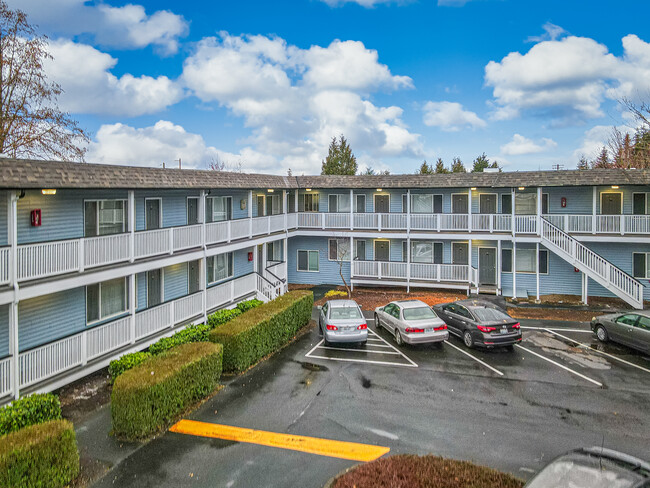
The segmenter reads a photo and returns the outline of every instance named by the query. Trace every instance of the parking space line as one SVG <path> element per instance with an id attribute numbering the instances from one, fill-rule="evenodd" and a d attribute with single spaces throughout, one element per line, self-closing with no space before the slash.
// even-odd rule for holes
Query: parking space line
<path id="1" fill-rule="evenodd" d="M 522 346 L 516 343 L 515 346 L 546 361 L 551 363 L 573 374 L 594 384 L 600 387 L 603 387 L 603 384 L 576 371 L 546 357 L 540 354 Z"/>
<path id="2" fill-rule="evenodd" d="M 531 326 L 520 326 L 522 330 L 523 329 L 538 330 L 547 331 L 560 330 L 565 332 L 569 332 L 584 333 L 592 334 L 591 330 L 576 329 L 558 328 L 533 327 Z"/>
<path id="3" fill-rule="evenodd" d="M 364 349 L 343 349 L 335 347 L 321 346 L 317 348 L 320 349 L 332 350 L 350 352 L 373 353 L 389 355 L 398 355 L 399 353 L 391 351 L 376 351 Z"/>
<path id="4" fill-rule="evenodd" d="M 321 339 L 320 342 L 317 343 L 305 356 L 307 357 L 315 350 L 324 343 L 324 339 Z"/>
<path id="5" fill-rule="evenodd" d="M 334 440 L 264 431 L 183 419 L 171 427 L 169 431 L 177 433 L 260 445 L 310 453 L 330 457 L 363 462 L 369 462 L 377 459 L 391 450 L 387 447 Z"/>
<path id="6" fill-rule="evenodd" d="M 405 367 L 418 367 L 416 363 L 411 364 L 382 361 L 368 360 L 360 359 L 342 358 L 338 358 L 322 356 L 309 355 L 305 357 L 323 359 L 335 361 L 362 363 L 376 364 L 385 365 Z"/>
<path id="7" fill-rule="evenodd" d="M 635 364 L 613 355 L 590 347 L 590 346 L 553 331 L 553 329 L 545 329 L 550 333 L 576 344 L 580 347 L 587 349 L 592 352 L 595 352 L 616 360 L 623 363 L 649 373 L 650 373 L 650 369 L 645 368 L 639 365 Z"/>
<path id="8" fill-rule="evenodd" d="M 466 355 L 487 368 L 501 376 L 505 374 L 481 360 L 466 351 L 455 345 L 446 340 L 445 343 L 453 348 Z"/>
<path id="9" fill-rule="evenodd" d="M 373 330 L 369 329 L 368 328 L 368 332 L 372 334 L 376 337 L 378 338 L 388 346 L 397 352 L 403 357 L 411 364 L 415 367 L 419 366 L 414 362 L 398 349 L 389 343 L 375 332 Z"/>

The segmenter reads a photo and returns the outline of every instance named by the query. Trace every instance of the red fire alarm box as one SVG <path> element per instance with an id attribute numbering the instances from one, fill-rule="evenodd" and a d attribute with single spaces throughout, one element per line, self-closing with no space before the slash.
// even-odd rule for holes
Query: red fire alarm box
<path id="1" fill-rule="evenodd" d="M 574 268 L 574 272 L 580 272 L 579 268 L 575 267 Z"/>
<path id="2" fill-rule="evenodd" d="M 32 226 L 36 227 L 41 226 L 42 221 L 41 218 L 41 209 L 35 209 L 31 211 L 31 226 Z"/>
<path id="3" fill-rule="evenodd" d="M 253 252 L 248 252 L 248 260 L 249 262 L 253 261 Z"/>
<path id="4" fill-rule="evenodd" d="M 567 200 L 566 197 L 562 197 L 561 200 L 561 207 L 564 208 L 565 208 L 567 204 Z"/>

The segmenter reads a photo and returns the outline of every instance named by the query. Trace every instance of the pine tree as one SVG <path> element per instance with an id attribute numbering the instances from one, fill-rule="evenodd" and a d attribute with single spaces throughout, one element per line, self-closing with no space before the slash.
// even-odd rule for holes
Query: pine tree
<path id="1" fill-rule="evenodd" d="M 341 134 L 339 142 L 334 136 L 330 144 L 327 158 L 322 161 L 322 175 L 355 175 L 358 168 L 356 158 L 353 154 L 344 136 Z"/>
<path id="2" fill-rule="evenodd" d="M 436 163 L 434 172 L 437 174 L 448 174 L 450 171 L 446 168 L 442 159 L 438 158 Z"/>
<path id="3" fill-rule="evenodd" d="M 486 168 L 491 167 L 490 162 L 485 153 L 484 151 L 484 153 L 476 158 L 473 163 L 472 173 L 479 172 L 483 172 Z"/>
<path id="4" fill-rule="evenodd" d="M 456 157 L 453 160 L 451 167 L 451 172 L 454 173 L 465 173 L 467 172 L 460 158 Z"/>
<path id="5" fill-rule="evenodd" d="M 585 156 L 583 155 L 582 155 L 577 165 L 577 169 L 580 170 L 588 170 L 590 166 L 589 162 Z"/>
<path id="6" fill-rule="evenodd" d="M 416 174 L 427 175 L 435 173 L 433 167 L 428 164 L 426 160 L 425 159 Z"/>
<path id="7" fill-rule="evenodd" d="M 607 148 L 604 145 L 599 155 L 596 159 L 592 164 L 592 168 L 609 168 L 612 166 L 610 162 Z"/>

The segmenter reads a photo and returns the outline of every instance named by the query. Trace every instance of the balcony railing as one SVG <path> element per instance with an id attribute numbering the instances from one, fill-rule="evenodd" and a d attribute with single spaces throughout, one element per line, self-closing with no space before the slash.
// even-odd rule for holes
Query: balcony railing
<path id="1" fill-rule="evenodd" d="M 475 283 L 476 279 L 473 268 L 469 265 L 447 264 L 414 263 L 382 261 L 353 261 L 353 278 L 396 279 L 401 279 L 405 280 L 409 278 L 408 267 L 410 267 L 410 280 L 438 282 L 460 282 Z"/>
<path id="2" fill-rule="evenodd" d="M 144 348 L 147 344 L 146 338 L 157 334 L 178 324 L 203 315 L 203 304 L 205 299 L 206 309 L 210 310 L 234 301 L 249 294 L 256 293 L 266 296 L 275 296 L 267 290 L 262 291 L 258 286 L 257 274 L 252 273 L 229 281 L 204 290 L 136 313 L 133 321 L 129 315 L 51 343 L 20 353 L 18 360 L 20 389 L 35 385 L 67 371 L 103 357 L 109 357 L 128 345 L 140 342 Z M 11 358 L 5 358 L 0 361 L 0 397 L 12 392 Z"/>
<path id="3" fill-rule="evenodd" d="M 597 215 L 585 214 L 581 215 L 561 214 L 550 214 L 543 217 L 563 231 L 569 233 L 579 233 L 614 234 L 624 235 L 625 234 L 645 234 L 650 233 L 650 215 Z"/>

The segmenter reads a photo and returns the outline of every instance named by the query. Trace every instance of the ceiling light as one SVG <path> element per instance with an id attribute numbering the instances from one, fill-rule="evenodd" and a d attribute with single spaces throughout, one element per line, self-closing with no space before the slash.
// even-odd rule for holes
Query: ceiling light
<path id="1" fill-rule="evenodd" d="M 273 193 L 275 191 L 272 189 L 267 189 L 268 194 L 269 193 Z"/>
<path id="2" fill-rule="evenodd" d="M 517 188 L 519 189 L 518 190 L 522 191 L 525 190 L 525 187 L 521 186 Z"/>
<path id="3" fill-rule="evenodd" d="M 381 192 L 382 190 L 382 188 L 377 188 L 376 190 L 377 192 Z"/>
<path id="4" fill-rule="evenodd" d="M 472 191 L 476 191 L 477 189 L 477 187 L 471 187 L 470 190 Z"/>
<path id="5" fill-rule="evenodd" d="M 307 188 L 306 190 L 307 192 L 311 192 L 313 190 L 311 188 Z"/>
<path id="6" fill-rule="evenodd" d="M 617 185 L 612 185 L 611 188 L 614 189 L 619 189 L 619 186 Z"/>
<path id="7" fill-rule="evenodd" d="M 42 194 L 45 195 L 55 195 L 57 190 L 55 189 L 42 189 Z"/>

